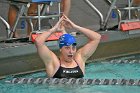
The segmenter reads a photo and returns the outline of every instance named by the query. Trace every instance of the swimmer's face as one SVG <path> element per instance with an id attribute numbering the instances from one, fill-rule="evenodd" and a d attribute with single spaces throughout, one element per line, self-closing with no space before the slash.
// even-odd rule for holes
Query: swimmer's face
<path id="1" fill-rule="evenodd" d="M 73 58 L 75 54 L 77 49 L 76 50 L 76 45 L 72 45 L 68 46 L 64 46 L 60 49 L 61 51 L 62 56 L 69 61 L 71 61 Z"/>

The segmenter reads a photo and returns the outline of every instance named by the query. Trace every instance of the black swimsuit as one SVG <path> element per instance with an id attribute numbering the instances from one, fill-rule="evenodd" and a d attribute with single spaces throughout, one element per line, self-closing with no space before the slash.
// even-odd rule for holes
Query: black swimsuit
<path id="1" fill-rule="evenodd" d="M 66 68 L 61 66 L 61 61 L 60 63 L 60 67 L 59 68 L 53 77 L 54 78 L 80 78 L 84 77 L 83 73 L 81 69 L 77 63 L 77 65 L 76 67 L 72 68 Z M 78 63 L 76 61 L 74 62 Z"/>

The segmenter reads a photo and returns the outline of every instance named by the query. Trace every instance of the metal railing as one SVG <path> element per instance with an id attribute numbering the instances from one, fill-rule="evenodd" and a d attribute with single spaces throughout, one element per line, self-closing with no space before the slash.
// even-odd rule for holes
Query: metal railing
<path id="1" fill-rule="evenodd" d="M 140 9 L 140 7 L 132 7 L 133 3 L 133 0 L 127 0 L 127 1 L 126 5 L 128 5 L 122 8 L 118 8 L 120 7 L 116 6 L 116 4 L 118 0 L 112 0 L 114 1 L 108 0 L 104 0 L 110 7 L 105 18 L 103 15 L 99 10 L 100 9 L 97 9 L 93 3 L 92 4 L 90 0 L 84 0 L 89 6 L 90 8 L 91 6 L 91 10 L 92 9 L 96 12 L 100 19 L 100 30 L 107 30 L 107 24 L 112 11 L 112 10 L 116 9 L 117 10 L 118 20 L 118 24 L 119 24 L 121 20 L 126 19 L 126 14 L 128 14 L 128 20 L 131 20 L 131 10 Z M 124 11 L 125 10 L 124 14 L 122 16 L 122 11 L 121 13 L 122 9 Z"/>
<path id="2" fill-rule="evenodd" d="M 10 26 L 4 18 L 0 16 L 0 20 L 3 22 L 6 27 L 7 34 L 7 38 L 8 38 L 11 31 L 10 28 Z"/>

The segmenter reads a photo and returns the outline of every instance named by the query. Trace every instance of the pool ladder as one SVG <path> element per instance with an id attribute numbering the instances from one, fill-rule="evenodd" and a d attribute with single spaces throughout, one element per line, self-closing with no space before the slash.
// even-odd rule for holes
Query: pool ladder
<path id="1" fill-rule="evenodd" d="M 117 3 L 119 2 L 124 0 L 115 0 L 111 1 L 113 0 L 103 0 L 110 6 L 105 17 L 103 14 L 98 8 L 97 10 L 97 8 L 91 1 L 93 0 L 84 0 L 85 3 L 94 11 L 95 11 L 95 13 L 99 16 L 100 20 L 100 30 L 103 31 L 107 31 L 108 29 L 107 27 L 109 19 L 110 16 L 113 11 L 116 10 L 116 14 L 114 15 L 118 16 L 118 26 L 119 24 L 118 28 L 120 31 L 120 24 L 123 22 L 127 22 L 131 21 L 134 22 L 138 20 L 139 21 L 140 21 L 139 18 L 135 19 L 132 19 L 131 16 L 132 13 L 131 12 L 132 10 L 136 10 L 139 11 L 140 9 L 140 7 L 138 6 L 133 7 L 133 4 L 134 0 L 125 0 L 123 1 L 126 1 L 124 4 L 124 5 L 121 2 L 118 7 Z M 136 14 L 135 17 L 138 17 L 138 14 Z M 128 20 L 126 17 L 128 13 Z M 123 5 L 123 6 L 122 7 L 121 5 Z M 125 5 L 126 5 L 128 6 L 124 6 Z M 120 5 L 121 7 L 119 7 Z M 122 13 L 123 12 L 125 13 Z"/>

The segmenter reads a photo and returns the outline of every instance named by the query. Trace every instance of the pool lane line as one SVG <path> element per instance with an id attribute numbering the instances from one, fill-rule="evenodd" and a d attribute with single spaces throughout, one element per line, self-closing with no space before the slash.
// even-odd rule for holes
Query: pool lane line
<path id="1" fill-rule="evenodd" d="M 117 85 L 132 86 L 140 86 L 140 79 L 92 79 L 76 78 L 68 78 L 70 79 L 66 78 L 60 78 L 62 79 L 56 78 L 14 78 L 11 80 L 6 80 L 5 83 L 16 84 L 45 84 L 54 85 L 63 84 L 74 85 L 72 84 L 76 85 L 74 84 L 79 85 Z"/>

